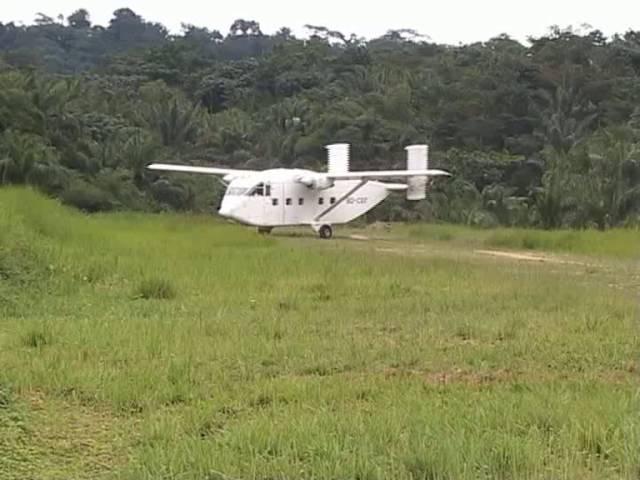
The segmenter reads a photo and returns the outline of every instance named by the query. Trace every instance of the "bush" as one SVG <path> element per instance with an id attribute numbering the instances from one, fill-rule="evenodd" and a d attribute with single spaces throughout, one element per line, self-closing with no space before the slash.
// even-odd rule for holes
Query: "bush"
<path id="1" fill-rule="evenodd" d="M 124 208 L 139 211 L 151 211 L 153 207 L 152 203 L 142 191 L 137 188 L 130 173 L 123 169 L 105 169 L 97 174 L 95 178 L 95 186 L 111 200 L 113 207 L 118 208 Z"/>
<path id="2" fill-rule="evenodd" d="M 184 210 L 189 209 L 192 205 L 193 199 L 189 192 L 179 185 L 175 185 L 165 180 L 160 180 L 151 185 L 151 192 L 155 201 L 160 204 L 175 210 Z"/>
<path id="3" fill-rule="evenodd" d="M 9 407 L 12 402 L 12 396 L 9 387 L 0 382 L 0 408 L 5 408 Z"/>
<path id="4" fill-rule="evenodd" d="M 172 299 L 176 297 L 176 291 L 172 283 L 166 280 L 157 278 L 150 278 L 142 281 L 137 288 L 135 297 L 143 299 Z"/>
<path id="5" fill-rule="evenodd" d="M 32 348 L 40 348 L 50 344 L 52 340 L 50 333 L 42 329 L 38 328 L 39 329 L 33 329 L 27 332 L 22 338 L 22 343 L 26 346 Z"/>
<path id="6" fill-rule="evenodd" d="M 65 204 L 70 205 L 89 213 L 113 210 L 114 204 L 107 194 L 95 186 L 83 181 L 75 181 L 62 193 L 62 200 Z"/>

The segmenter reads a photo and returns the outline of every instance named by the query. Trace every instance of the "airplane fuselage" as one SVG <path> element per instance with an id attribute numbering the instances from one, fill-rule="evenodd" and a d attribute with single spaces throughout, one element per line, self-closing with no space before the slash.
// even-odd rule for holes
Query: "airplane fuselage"
<path id="1" fill-rule="evenodd" d="M 237 221 L 244 224 L 267 228 L 280 226 L 336 224 L 341 224 L 349 222 L 369 211 L 385 199 L 397 185 L 365 180 L 335 180 L 332 185 L 322 189 L 311 188 L 295 180 L 304 175 L 315 175 L 315 172 L 305 170 L 275 169 L 261 172 L 257 174 L 232 180 L 229 184 L 219 210 L 220 215 Z"/>

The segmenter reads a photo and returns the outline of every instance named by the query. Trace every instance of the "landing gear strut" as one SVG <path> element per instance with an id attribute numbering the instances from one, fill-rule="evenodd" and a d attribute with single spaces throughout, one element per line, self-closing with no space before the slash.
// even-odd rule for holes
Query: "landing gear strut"
<path id="1" fill-rule="evenodd" d="M 321 239 L 329 239 L 332 237 L 333 233 L 332 227 L 329 225 L 324 224 L 319 227 L 318 232 L 319 235 Z"/>
<path id="2" fill-rule="evenodd" d="M 271 233 L 273 229 L 272 227 L 258 227 L 257 230 L 259 234 L 263 235 L 267 235 Z"/>

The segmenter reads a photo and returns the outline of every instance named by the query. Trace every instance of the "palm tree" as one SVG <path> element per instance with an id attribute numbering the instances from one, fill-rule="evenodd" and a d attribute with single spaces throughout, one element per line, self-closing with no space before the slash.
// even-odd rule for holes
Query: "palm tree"
<path id="1" fill-rule="evenodd" d="M 568 191 L 567 186 L 568 175 L 565 168 L 569 162 L 566 154 L 550 149 L 547 153 L 546 170 L 542 178 L 542 185 L 537 190 L 535 197 L 535 206 L 541 223 L 544 228 L 550 229 L 559 227 L 562 223 L 563 215 L 565 211 L 568 200 L 567 195 Z"/>
<path id="2" fill-rule="evenodd" d="M 231 154 L 238 151 L 251 149 L 252 125 L 251 117 L 244 111 L 237 109 L 229 109 L 208 118 L 208 128 L 213 134 L 212 139 L 213 143 L 224 153 Z"/>
<path id="3" fill-rule="evenodd" d="M 41 139 L 34 135 L 15 132 L 11 130 L 7 130 L 0 137 L 0 184 L 16 184 L 29 183 L 32 175 L 37 168 L 48 164 L 52 156 L 51 149 L 42 143 Z"/>
<path id="4" fill-rule="evenodd" d="M 291 166 L 295 157 L 295 149 L 297 142 L 306 129 L 310 110 L 309 103 L 302 99 L 288 98 L 277 104 L 271 106 L 264 117 L 264 121 L 258 133 L 260 139 L 258 143 L 259 153 L 271 161 L 265 166 L 273 166 L 274 161 L 282 162 L 285 166 Z"/>
<path id="5" fill-rule="evenodd" d="M 188 142 L 195 140 L 199 129 L 201 116 L 201 110 L 198 105 L 194 105 L 189 102 L 173 97 L 173 98 L 149 107 L 146 113 L 146 122 L 150 128 L 156 131 L 160 138 L 163 145 L 167 147 L 175 148 L 179 147 Z"/>
<path id="6" fill-rule="evenodd" d="M 613 128 L 604 131 L 595 137 L 588 154 L 589 171 L 581 178 L 581 184 L 587 194 L 583 200 L 590 208 L 593 219 L 601 229 L 606 228 L 620 224 L 630 213 L 640 207 L 640 144 L 634 141 L 631 132 L 625 128 Z"/>
<path id="7" fill-rule="evenodd" d="M 33 106 L 33 113 L 35 117 L 35 133 L 49 137 L 57 135 L 56 128 L 70 120 L 69 105 L 82 95 L 82 91 L 79 79 L 52 80 L 31 74 L 26 77 L 25 88 L 30 95 L 30 99 Z"/>
<path id="8" fill-rule="evenodd" d="M 538 97 L 543 106 L 543 109 L 537 108 L 544 129 L 542 133 L 547 143 L 557 151 L 565 154 L 578 145 L 581 140 L 585 138 L 598 115 L 593 106 L 589 104 L 584 100 L 579 92 L 565 81 L 562 85 L 557 85 L 553 93 L 545 90 L 538 91 Z"/>
<path id="9" fill-rule="evenodd" d="M 144 178 L 145 166 L 157 159 L 156 157 L 159 151 L 159 145 L 153 141 L 152 137 L 140 131 L 133 135 L 125 142 L 122 154 L 123 159 L 128 168 L 133 172 L 134 181 L 139 188 L 142 184 Z"/>

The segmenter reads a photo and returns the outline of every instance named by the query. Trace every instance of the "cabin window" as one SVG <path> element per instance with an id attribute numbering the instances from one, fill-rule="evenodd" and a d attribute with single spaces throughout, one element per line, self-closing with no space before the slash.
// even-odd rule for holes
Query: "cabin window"
<path id="1" fill-rule="evenodd" d="M 298 201 L 298 205 L 302 206 L 304 203 L 304 198 L 299 198 Z"/>
<path id="2" fill-rule="evenodd" d="M 273 198 L 272 200 L 272 204 L 273 206 L 277 206 L 278 204 L 278 200 L 277 198 Z"/>
<path id="3" fill-rule="evenodd" d="M 271 196 L 271 186 L 270 184 L 266 184 L 265 187 L 265 196 Z"/>
<path id="4" fill-rule="evenodd" d="M 330 203 L 333 204 L 337 203 L 336 202 L 336 198 L 335 197 L 331 197 L 330 199 Z"/>
<path id="5" fill-rule="evenodd" d="M 286 201 L 286 205 L 288 206 L 292 205 L 292 200 L 291 198 L 287 198 Z"/>
<path id="6" fill-rule="evenodd" d="M 323 197 L 319 197 L 318 202 L 319 205 L 323 205 L 324 203 L 324 199 Z"/>

